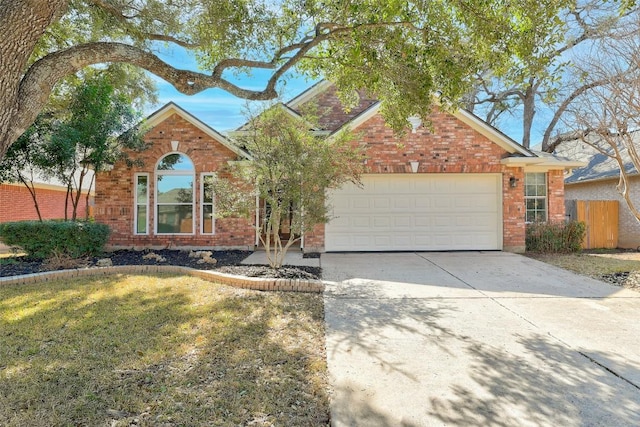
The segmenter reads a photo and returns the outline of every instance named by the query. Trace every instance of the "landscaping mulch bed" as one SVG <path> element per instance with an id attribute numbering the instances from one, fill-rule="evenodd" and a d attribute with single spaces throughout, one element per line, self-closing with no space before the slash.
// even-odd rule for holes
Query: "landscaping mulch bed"
<path id="1" fill-rule="evenodd" d="M 215 259 L 215 263 L 204 262 L 202 256 L 196 256 L 190 251 L 163 249 L 165 250 L 119 250 L 107 253 L 102 257 L 87 258 L 79 260 L 54 260 L 44 261 L 33 259 L 24 256 L 0 259 L 0 277 L 5 277 L 72 268 L 88 268 L 100 266 L 102 260 L 109 258 L 113 266 L 136 265 L 170 265 L 181 266 L 204 270 L 216 270 L 224 273 L 241 275 L 251 277 L 268 277 L 294 279 L 318 279 L 322 276 L 320 267 L 296 266 L 284 266 L 278 270 L 274 270 L 267 266 L 259 265 L 244 265 L 240 263 L 253 252 L 236 250 L 226 251 L 211 251 L 211 258 Z"/>

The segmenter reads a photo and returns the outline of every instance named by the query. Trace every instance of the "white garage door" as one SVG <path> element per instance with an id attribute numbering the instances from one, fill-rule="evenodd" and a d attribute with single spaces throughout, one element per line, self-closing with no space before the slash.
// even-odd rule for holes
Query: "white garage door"
<path id="1" fill-rule="evenodd" d="M 380 174 L 362 176 L 364 189 L 349 183 L 329 195 L 331 221 L 325 226 L 325 251 L 380 251 L 403 250 L 490 250 L 501 249 L 502 241 L 501 178 L 499 174 Z"/>

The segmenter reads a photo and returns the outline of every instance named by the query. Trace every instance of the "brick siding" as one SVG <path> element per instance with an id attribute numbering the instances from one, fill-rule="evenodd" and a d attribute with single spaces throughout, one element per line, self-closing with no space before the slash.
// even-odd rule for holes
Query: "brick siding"
<path id="1" fill-rule="evenodd" d="M 38 216 L 30 192 L 21 184 L 0 184 L 0 223 L 13 221 L 38 220 Z M 35 191 L 42 219 L 64 219 L 66 193 L 65 189 L 56 190 L 56 189 L 37 187 Z M 84 194 L 78 205 L 77 216 L 78 219 L 86 219 L 86 206 Z M 67 208 L 68 218 L 71 218 L 72 212 L 71 202 Z M 92 197 L 89 204 L 93 204 Z"/>
<path id="2" fill-rule="evenodd" d="M 228 161 L 237 159 L 238 155 L 177 114 L 173 114 L 146 133 L 145 140 L 152 146 L 143 152 L 132 154 L 144 162 L 144 166 L 128 168 L 124 163 L 117 163 L 112 171 L 98 174 L 96 178 L 96 206 L 95 215 L 96 221 L 107 224 L 113 230 L 108 244 L 112 247 L 191 247 L 224 248 L 253 248 L 255 241 L 255 230 L 252 225 L 252 220 L 229 218 L 215 220 L 215 234 L 201 234 L 201 200 L 200 187 L 201 173 L 214 172 L 226 166 Z M 195 234 L 158 235 L 154 233 L 155 210 L 154 206 L 155 184 L 155 167 L 159 159 L 172 152 L 171 141 L 179 141 L 178 152 L 188 155 L 195 167 Z M 149 235 L 134 235 L 134 178 L 136 173 L 149 173 Z"/>
<path id="3" fill-rule="evenodd" d="M 564 175 L 564 170 L 551 170 L 547 172 L 548 200 L 548 220 L 552 222 L 560 222 L 566 220 L 564 202 L 565 198 Z"/>
<path id="4" fill-rule="evenodd" d="M 565 188 L 565 198 L 568 200 L 615 200 L 619 201 L 618 234 L 618 246 L 621 248 L 630 248 L 635 249 L 640 247 L 640 223 L 631 212 L 626 203 L 617 190 L 618 178 L 613 179 L 572 184 L 567 184 Z M 640 177 L 631 177 L 630 193 L 631 199 L 637 202 L 640 209 Z"/>

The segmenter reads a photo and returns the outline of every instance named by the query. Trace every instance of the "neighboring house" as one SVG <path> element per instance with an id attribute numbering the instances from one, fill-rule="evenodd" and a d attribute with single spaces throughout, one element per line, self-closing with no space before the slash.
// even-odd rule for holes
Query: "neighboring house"
<path id="1" fill-rule="evenodd" d="M 353 130 L 357 143 L 365 149 L 367 173 L 362 177 L 363 188 L 349 184 L 328 194 L 333 219 L 302 238 L 302 247 L 306 251 L 477 250 L 523 251 L 525 246 L 525 222 L 538 220 L 564 221 L 564 170 L 583 164 L 540 155 L 526 149 L 470 113 L 461 110 L 453 114 L 435 111 L 430 118 L 432 126 L 426 127 L 414 120 L 414 129 L 399 139 L 385 123 L 379 112 L 380 102 L 363 96 L 359 105 L 345 114 L 332 85 L 323 81 L 285 104 L 296 115 L 309 103 L 317 104 L 321 131 L 328 134 L 347 128 Z M 129 168 L 121 162 L 111 171 L 97 174 L 95 219 L 112 227 L 111 247 L 254 248 L 257 243 L 255 221 L 235 218 L 214 219 L 215 201 L 208 180 L 228 162 L 246 159 L 247 155 L 231 141 L 173 103 L 169 103 L 148 118 L 149 131 L 144 138 L 153 146 L 141 154 L 145 166 Z"/>
<path id="2" fill-rule="evenodd" d="M 614 159 L 599 152 L 591 146 L 578 140 L 562 142 L 555 150 L 556 154 L 570 159 L 585 162 L 586 166 L 574 170 L 565 180 L 565 200 L 614 200 L 619 202 L 618 215 L 618 248 L 640 248 L 640 224 L 629 208 L 617 189 L 619 181 L 619 166 Z M 640 177 L 629 160 L 624 167 L 631 174 L 629 187 L 631 199 L 637 203 L 637 207 L 640 208 Z"/>
<path id="3" fill-rule="evenodd" d="M 33 199 L 27 188 L 23 184 L 19 183 L 6 183 L 0 184 L 0 223 L 14 221 L 39 220 Z M 53 179 L 35 178 L 34 183 L 36 196 L 42 219 L 65 219 L 66 186 Z M 86 206 L 84 193 L 78 207 L 77 217 L 81 219 L 86 218 Z M 67 207 L 67 214 L 70 219 L 72 212 L 72 206 L 70 200 Z M 90 199 L 90 206 L 93 206 L 93 190 Z M 90 180 L 91 175 L 86 179 Z"/>

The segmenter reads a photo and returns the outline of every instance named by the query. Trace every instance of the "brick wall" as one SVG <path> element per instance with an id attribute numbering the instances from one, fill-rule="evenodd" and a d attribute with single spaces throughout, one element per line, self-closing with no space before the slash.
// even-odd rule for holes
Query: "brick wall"
<path id="1" fill-rule="evenodd" d="M 112 171 L 99 174 L 96 179 L 96 204 L 95 215 L 96 221 L 109 225 L 112 231 L 109 243 L 112 247 L 198 247 L 221 248 L 246 248 L 253 247 L 255 240 L 255 233 L 251 220 L 235 218 L 215 219 L 215 234 L 201 234 L 200 174 L 217 171 L 227 165 L 227 161 L 237 159 L 237 155 L 219 142 L 177 114 L 173 114 L 148 132 L 144 139 L 153 145 L 142 153 L 135 153 L 134 156 L 143 160 L 145 166 L 128 168 L 122 163 L 116 164 Z M 155 184 L 155 166 L 161 157 L 172 152 L 171 141 L 179 141 L 178 152 L 186 154 L 195 165 L 195 234 L 158 235 L 154 233 L 155 210 L 154 206 Z M 149 173 L 149 235 L 134 235 L 134 178 L 136 173 Z"/>
<path id="2" fill-rule="evenodd" d="M 554 222 L 564 221 L 566 219 L 564 202 L 565 198 L 564 179 L 564 170 L 551 170 L 547 172 L 548 198 L 548 217 L 549 221 Z"/>
<path id="3" fill-rule="evenodd" d="M 434 113 L 431 117 L 433 125 L 431 130 L 421 126 L 415 133 L 408 132 L 403 138 L 398 138 L 386 124 L 381 116 L 377 115 L 353 131 L 358 137 L 358 142 L 366 147 L 367 165 L 367 173 L 411 173 L 410 161 L 420 161 L 418 173 L 501 173 L 504 169 L 499 160 L 507 155 L 506 151 L 452 116 L 444 113 Z"/>
<path id="4" fill-rule="evenodd" d="M 522 167 L 516 168 L 507 168 L 506 173 L 503 174 L 502 184 L 503 194 L 503 250 L 515 252 L 523 252 L 525 248 L 525 216 L 524 193 L 524 172 Z M 510 180 L 513 176 L 517 181 L 516 187 L 511 187 Z"/>
<path id="5" fill-rule="evenodd" d="M 37 220 L 38 216 L 31 195 L 26 187 L 21 184 L 0 184 L 0 222 L 31 220 Z M 36 196 L 41 214 L 43 219 L 63 219 L 65 216 L 65 208 L 66 190 L 62 189 L 59 190 L 50 188 L 36 187 Z M 84 194 L 78 207 L 77 216 L 80 220 L 86 218 L 86 206 Z M 67 210 L 69 219 L 72 213 L 72 207 L 68 206 Z M 90 200 L 91 205 L 94 200 Z"/>
<path id="6" fill-rule="evenodd" d="M 616 189 L 618 178 L 614 179 L 575 184 L 568 184 L 565 188 L 565 198 L 568 200 L 615 200 L 619 201 L 618 234 L 618 246 L 621 248 L 631 248 L 635 249 L 640 247 L 640 224 Z M 631 177 L 630 196 L 640 206 L 640 177 Z"/>

